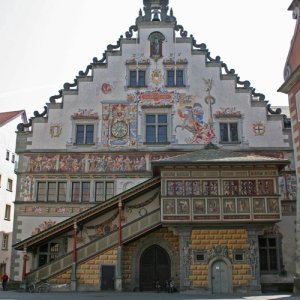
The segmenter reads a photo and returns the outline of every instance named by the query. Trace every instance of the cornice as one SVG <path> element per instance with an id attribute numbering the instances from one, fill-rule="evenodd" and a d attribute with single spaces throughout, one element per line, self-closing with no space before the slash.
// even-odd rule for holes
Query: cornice
<path id="1" fill-rule="evenodd" d="M 296 84 L 300 81 L 300 64 L 291 75 L 281 86 L 277 91 L 280 92 L 288 94 L 294 86 Z"/>

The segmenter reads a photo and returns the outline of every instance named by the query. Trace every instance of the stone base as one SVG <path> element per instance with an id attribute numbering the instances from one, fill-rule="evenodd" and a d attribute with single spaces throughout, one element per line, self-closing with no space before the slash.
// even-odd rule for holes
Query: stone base
<path id="1" fill-rule="evenodd" d="M 296 278 L 294 278 L 294 282 L 293 293 L 299 295 L 300 295 L 300 278 L 298 277 Z"/>
<path id="2" fill-rule="evenodd" d="M 115 281 L 115 290 L 121 292 L 122 290 L 122 278 L 116 278 Z"/>

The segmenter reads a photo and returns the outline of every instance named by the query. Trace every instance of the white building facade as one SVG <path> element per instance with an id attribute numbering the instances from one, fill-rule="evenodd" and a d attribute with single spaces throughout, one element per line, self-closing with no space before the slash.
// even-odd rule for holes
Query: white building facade
<path id="1" fill-rule="evenodd" d="M 12 112 L 0 112 L 0 142 L 1 146 L 0 167 L 0 213 L 1 211 L 0 220 L 0 238 L 1 242 L 0 255 L 0 275 L 5 272 L 10 273 L 11 257 L 12 233 L 13 229 L 14 205 L 16 190 L 16 185 L 17 177 L 15 173 L 18 160 L 18 157 L 15 152 L 16 142 L 16 128 L 19 123 L 27 122 L 25 111 L 14 111 Z"/>
<path id="2" fill-rule="evenodd" d="M 101 59 L 96 59 L 77 75 L 73 83 L 66 83 L 58 95 L 52 96 L 41 114 L 36 113 L 29 123 L 18 126 L 17 151 L 19 158 L 14 228 L 14 243 L 18 243 L 17 249 L 23 251 L 13 251 L 14 264 L 11 271 L 16 281 L 25 279 L 27 273 L 55 261 L 57 257 L 69 251 L 68 235 L 34 249 L 27 248 L 34 237 L 42 236 L 43 232 L 64 222 L 96 205 L 104 205 L 108 199 L 144 182 L 153 176 L 151 162 L 212 147 L 227 151 L 237 151 L 293 161 L 293 153 L 289 120 L 279 109 L 273 110 L 263 94 L 256 92 L 249 81 L 243 80 L 218 57 L 212 58 L 205 44 L 200 44 L 178 24 L 166 0 L 144 0 L 144 12 L 140 11 L 135 24 L 113 45 L 108 45 Z M 279 181 L 273 175 L 265 181 L 258 178 L 272 173 L 251 173 L 257 179 L 248 181 L 247 188 L 239 186 L 238 172 L 232 173 L 236 179 L 227 179 L 222 191 L 214 184 L 204 180 L 201 192 L 206 195 L 215 189 L 214 193 L 248 193 L 253 196 L 259 190 L 264 194 L 280 195 L 276 215 L 269 216 L 266 200 L 259 199 L 257 209 L 251 204 L 252 209 L 262 213 L 255 222 L 266 223 L 266 230 L 251 228 L 256 256 L 263 255 L 261 272 L 255 272 L 252 286 L 293 282 L 294 238 L 291 228 L 295 220 L 295 172 L 292 164 L 280 170 Z M 184 285 L 188 278 L 180 280 L 182 287 L 199 285 L 203 287 L 207 284 L 204 279 L 195 279 L 191 274 L 190 284 Z M 275 245 L 260 246 L 258 236 L 268 234 Z M 234 209 L 234 216 L 225 218 L 228 227 L 228 219 L 235 227 L 241 220 L 238 210 Z M 189 225 L 188 219 L 175 217 L 166 223 L 177 222 L 184 228 Z M 188 189 L 174 179 L 172 183 L 176 193 Z M 112 224 L 100 230 L 110 232 L 116 224 Z M 250 247 L 251 242 L 245 240 L 244 248 Z M 184 240 L 195 235 L 186 232 Z M 248 283 L 249 277 L 242 282 L 245 287 Z M 237 206 L 237 199 L 229 203 Z M 140 210 L 140 218 L 146 211 Z M 240 284 L 236 278 L 233 285 Z M 199 222 L 199 226 L 207 224 Z"/>

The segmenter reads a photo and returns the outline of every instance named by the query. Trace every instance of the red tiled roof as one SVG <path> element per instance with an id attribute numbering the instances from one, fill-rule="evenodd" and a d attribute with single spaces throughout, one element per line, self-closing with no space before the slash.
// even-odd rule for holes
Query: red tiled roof
<path id="1" fill-rule="evenodd" d="M 14 119 L 23 113 L 24 113 L 24 110 L 18 110 L 20 111 L 16 111 L 6 112 L 0 113 L 0 127 L 4 125 L 8 122 Z"/>

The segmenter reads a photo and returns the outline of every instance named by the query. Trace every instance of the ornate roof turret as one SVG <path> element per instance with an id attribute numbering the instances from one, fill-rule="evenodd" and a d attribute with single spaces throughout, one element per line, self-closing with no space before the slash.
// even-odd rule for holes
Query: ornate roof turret
<path id="1" fill-rule="evenodd" d="M 177 19 L 173 16 L 173 12 L 171 11 L 170 15 L 167 14 L 169 9 L 168 4 L 169 4 L 169 0 L 143 0 L 144 6 L 144 10 L 145 14 L 143 17 L 141 9 L 140 11 L 138 19 L 137 17 L 137 22 L 142 21 L 150 22 L 151 21 L 162 21 L 167 22 L 165 21 L 173 22 Z"/>

